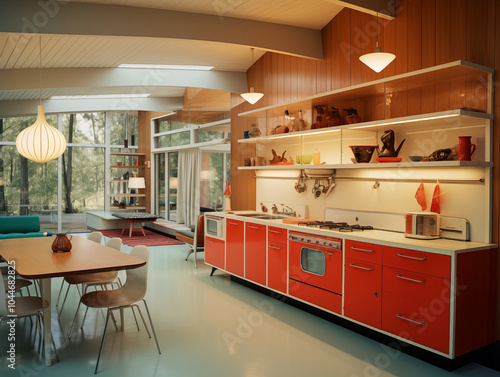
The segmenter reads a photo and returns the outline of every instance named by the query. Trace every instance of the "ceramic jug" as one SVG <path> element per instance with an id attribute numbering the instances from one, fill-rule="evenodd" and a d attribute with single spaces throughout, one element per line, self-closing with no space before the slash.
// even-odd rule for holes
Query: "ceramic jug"
<path id="1" fill-rule="evenodd" d="M 56 237 L 52 244 L 52 248 L 53 252 L 66 252 L 71 250 L 72 246 L 70 240 L 64 233 L 58 233 L 60 234 L 56 234 Z"/>
<path id="2" fill-rule="evenodd" d="M 476 145 L 471 143 L 471 136 L 459 136 L 458 155 L 458 159 L 464 161 L 470 161 L 471 157 L 474 152 L 476 148 Z"/>

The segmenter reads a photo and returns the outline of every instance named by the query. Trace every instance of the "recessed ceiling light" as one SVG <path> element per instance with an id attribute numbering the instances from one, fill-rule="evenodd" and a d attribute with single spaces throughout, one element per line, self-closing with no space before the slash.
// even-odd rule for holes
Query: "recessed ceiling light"
<path id="1" fill-rule="evenodd" d="M 215 67 L 211 66 L 207 66 L 187 65 L 164 65 L 142 64 L 121 64 L 117 67 L 120 68 L 131 68 L 154 69 L 160 69 L 183 70 L 211 70 Z"/>
<path id="2" fill-rule="evenodd" d="M 69 95 L 55 96 L 51 96 L 50 99 L 54 99 L 58 100 L 63 99 L 101 99 L 124 98 L 143 98 L 148 97 L 152 94 L 146 93 L 140 93 L 136 94 L 116 94 L 94 95 Z"/>

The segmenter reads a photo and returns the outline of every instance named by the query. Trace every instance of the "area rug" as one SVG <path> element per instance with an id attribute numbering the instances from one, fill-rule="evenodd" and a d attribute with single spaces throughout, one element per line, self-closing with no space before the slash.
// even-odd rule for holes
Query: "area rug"
<path id="1" fill-rule="evenodd" d="M 145 230 L 146 236 L 144 236 L 139 228 L 133 230 L 131 238 L 128 235 L 130 230 L 127 228 L 122 236 L 121 234 L 122 230 L 121 229 L 105 230 L 99 230 L 103 235 L 109 238 L 117 237 L 122 239 L 122 243 L 129 246 L 135 246 L 139 245 L 152 246 L 179 245 L 185 244 L 184 243 L 172 237 L 168 236 L 162 235 L 158 233 L 147 230 Z"/>

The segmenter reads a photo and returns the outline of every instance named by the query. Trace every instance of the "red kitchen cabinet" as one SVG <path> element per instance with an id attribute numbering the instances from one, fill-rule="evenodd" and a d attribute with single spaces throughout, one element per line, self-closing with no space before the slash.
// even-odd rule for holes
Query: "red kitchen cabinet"
<path id="1" fill-rule="evenodd" d="M 226 219 L 226 271 L 242 277 L 244 276 L 244 223 L 245 222 L 231 219 Z"/>
<path id="2" fill-rule="evenodd" d="M 287 280 L 288 282 L 287 271 L 288 260 L 287 255 L 287 230 L 283 228 L 273 227 L 269 227 L 268 232 L 268 287 L 274 289 L 283 293 L 287 293 Z"/>
<path id="3" fill-rule="evenodd" d="M 451 269 L 449 256 L 432 253 L 389 247 L 385 247 L 384 252 L 382 311 L 382 329 L 386 331 L 441 352 L 448 354 L 450 350 L 449 340 L 450 336 L 450 290 L 451 284 L 449 278 Z"/>
<path id="4" fill-rule="evenodd" d="M 344 301 L 344 315 L 350 318 L 376 328 L 381 329 L 382 307 L 382 266 L 378 264 L 345 257 L 345 264 Z"/>
<path id="5" fill-rule="evenodd" d="M 245 278 L 257 283 L 264 285 L 266 285 L 266 274 L 267 270 L 266 259 L 266 251 L 267 247 L 266 236 L 266 226 L 264 225 L 252 223 L 246 223 L 245 248 Z"/>
<path id="6" fill-rule="evenodd" d="M 205 239 L 205 262 L 213 266 L 221 269 L 225 269 L 225 260 L 224 256 L 225 242 L 222 240 L 217 239 L 207 236 Z"/>

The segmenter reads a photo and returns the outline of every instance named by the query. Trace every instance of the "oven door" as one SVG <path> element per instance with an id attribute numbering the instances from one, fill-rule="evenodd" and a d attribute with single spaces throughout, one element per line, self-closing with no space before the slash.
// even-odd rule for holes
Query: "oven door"
<path id="1" fill-rule="evenodd" d="M 341 294 L 342 288 L 342 255 L 341 250 L 333 248 L 325 247 L 303 243 L 299 241 L 290 241 L 289 245 L 290 247 L 289 277 L 294 280 L 335 293 Z"/>

